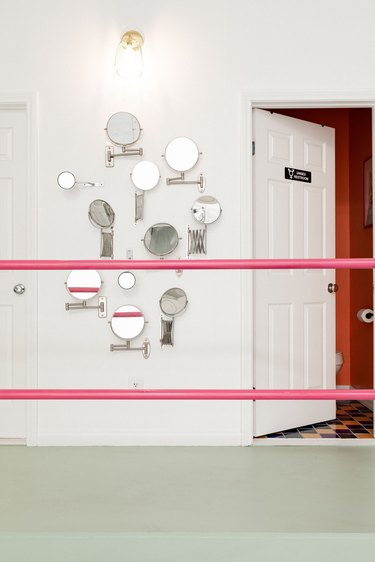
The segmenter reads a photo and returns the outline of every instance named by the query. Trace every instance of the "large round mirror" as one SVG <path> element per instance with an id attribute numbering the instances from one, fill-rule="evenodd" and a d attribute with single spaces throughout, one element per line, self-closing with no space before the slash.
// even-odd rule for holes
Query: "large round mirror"
<path id="1" fill-rule="evenodd" d="M 100 290 L 101 286 L 101 279 L 99 273 L 93 270 L 72 270 L 67 279 L 66 286 L 68 291 L 72 297 L 81 300 L 88 300 L 96 296 Z"/>
<path id="2" fill-rule="evenodd" d="M 144 160 L 136 164 L 133 169 L 131 173 L 131 178 L 134 185 L 138 189 L 143 191 L 147 191 L 153 189 L 158 184 L 160 177 L 160 173 L 157 165 L 152 162 Z"/>
<path id="3" fill-rule="evenodd" d="M 163 256 L 171 253 L 177 247 L 179 240 L 177 231 L 173 226 L 167 223 L 159 223 L 151 226 L 146 232 L 144 239 L 144 244 L 147 250 L 151 253 L 158 256 Z"/>
<path id="4" fill-rule="evenodd" d="M 92 202 L 89 207 L 89 219 L 93 225 L 99 228 L 107 228 L 113 225 L 115 217 L 115 214 L 112 208 L 106 201 L 98 199 Z"/>
<path id="5" fill-rule="evenodd" d="M 57 182 L 59 186 L 63 189 L 69 189 L 73 188 L 76 182 L 76 179 L 73 173 L 68 171 L 64 171 L 59 174 L 57 178 Z"/>
<path id="6" fill-rule="evenodd" d="M 210 196 L 202 196 L 197 199 L 193 204 L 192 209 L 192 214 L 195 220 L 201 223 L 208 224 L 215 222 L 219 218 L 222 211 L 221 207 L 219 203 L 214 197 Z"/>
<path id="7" fill-rule="evenodd" d="M 163 313 L 169 316 L 173 317 L 179 315 L 184 312 L 187 306 L 188 302 L 186 293 L 180 288 L 171 288 L 164 293 L 159 301 L 160 307 Z"/>
<path id="8" fill-rule="evenodd" d="M 124 271 L 119 275 L 118 279 L 118 283 L 120 287 L 124 289 L 128 289 L 132 288 L 135 284 L 136 283 L 136 279 L 133 273 L 129 271 Z"/>
<path id="9" fill-rule="evenodd" d="M 145 324 L 145 320 L 142 312 L 136 307 L 132 305 L 125 305 L 116 309 L 112 317 L 110 324 L 115 335 L 124 340 L 131 340 L 138 336 L 143 330 Z"/>
<path id="10" fill-rule="evenodd" d="M 186 137 L 178 137 L 170 141 L 165 150 L 165 157 L 169 166 L 176 171 L 183 172 L 187 171 L 194 167 L 198 160 L 199 156 L 199 151 L 197 145 L 190 139 Z"/>
<path id="11" fill-rule="evenodd" d="M 112 115 L 109 119 L 107 123 L 106 129 L 109 140 L 114 144 L 120 146 L 124 146 L 135 143 L 138 139 L 141 131 L 139 122 L 134 115 L 126 112 L 119 112 Z"/>

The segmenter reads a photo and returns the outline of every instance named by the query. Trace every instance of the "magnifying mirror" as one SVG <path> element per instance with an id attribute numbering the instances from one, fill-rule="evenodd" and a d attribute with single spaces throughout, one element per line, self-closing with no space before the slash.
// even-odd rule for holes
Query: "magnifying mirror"
<path id="1" fill-rule="evenodd" d="M 140 309 L 132 305 L 125 305 L 116 309 L 113 315 L 110 323 L 113 333 L 120 338 L 126 340 L 131 340 L 140 335 L 144 328 L 145 322 L 143 314 Z"/>
<path id="2" fill-rule="evenodd" d="M 126 289 L 130 289 L 135 285 L 136 281 L 136 279 L 133 273 L 129 271 L 125 271 L 120 274 L 118 278 L 118 283 L 121 288 Z"/>
<path id="3" fill-rule="evenodd" d="M 108 138 L 113 144 L 122 148 L 122 152 L 119 154 L 115 154 L 113 147 L 106 146 L 106 167 L 113 167 L 114 163 L 114 158 L 121 156 L 136 155 L 143 155 L 143 149 L 128 149 L 127 146 L 135 143 L 139 139 L 141 130 L 139 122 L 135 116 L 127 112 L 119 112 L 112 115 L 109 119 L 105 128 Z"/>
<path id="4" fill-rule="evenodd" d="M 199 192 L 203 192 L 205 188 L 205 181 L 202 174 L 200 174 L 198 181 L 185 180 L 185 172 L 192 169 L 196 164 L 199 158 L 200 153 L 198 148 L 194 141 L 187 137 L 177 137 L 168 143 L 164 154 L 167 164 L 174 170 L 180 172 L 180 176 L 173 178 L 166 178 L 167 185 L 172 184 L 197 184 Z"/>
<path id="5" fill-rule="evenodd" d="M 174 318 L 177 316 L 182 314 L 186 309 L 188 302 L 186 292 L 179 288 L 171 288 L 163 294 L 159 302 L 160 307 L 162 312 L 170 318 L 165 318 L 161 315 L 160 334 L 160 338 L 161 348 L 167 345 L 174 346 Z"/>
<path id="6" fill-rule="evenodd" d="M 101 248 L 100 257 L 109 258 L 113 259 L 113 226 L 115 218 L 115 214 L 111 206 L 104 200 L 97 199 L 90 204 L 88 214 L 90 222 L 96 227 L 101 229 Z"/>
<path id="7" fill-rule="evenodd" d="M 87 305 L 86 302 L 87 301 L 98 295 L 101 288 L 101 279 L 99 273 L 93 270 L 74 270 L 69 273 L 66 283 L 66 288 L 71 296 L 81 301 L 80 303 L 65 303 L 65 310 L 76 309 L 98 309 L 99 317 L 106 317 L 106 297 L 99 297 L 99 305 Z"/>
<path id="8" fill-rule="evenodd" d="M 158 223 L 151 226 L 146 232 L 143 241 L 146 248 L 152 254 L 159 256 L 163 256 L 172 253 L 178 245 L 179 240 L 177 231 L 173 226 L 167 223 Z"/>
<path id="9" fill-rule="evenodd" d="M 195 220 L 206 225 L 215 222 L 220 216 L 222 211 L 221 207 L 219 203 L 214 197 L 210 196 L 202 196 L 197 199 L 193 204 L 192 209 L 192 214 Z"/>
<path id="10" fill-rule="evenodd" d="M 135 187 L 143 192 L 148 191 L 156 187 L 160 179 L 160 174 L 158 166 L 150 161 L 143 161 L 136 164 L 130 175 L 133 183 Z M 135 224 L 139 220 L 143 219 L 144 199 L 144 193 L 138 194 L 136 191 L 135 196 Z"/>
<path id="11" fill-rule="evenodd" d="M 58 185 L 63 189 L 68 190 L 72 188 L 76 185 L 86 187 L 103 187 L 103 183 L 87 182 L 77 182 L 75 176 L 72 172 L 68 171 L 63 171 L 58 175 L 57 180 Z"/>

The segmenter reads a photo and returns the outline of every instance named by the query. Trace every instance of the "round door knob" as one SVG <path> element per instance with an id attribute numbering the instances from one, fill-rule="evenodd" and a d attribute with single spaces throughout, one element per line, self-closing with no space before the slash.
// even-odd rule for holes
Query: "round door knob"
<path id="1" fill-rule="evenodd" d="M 329 283 L 328 286 L 328 291 L 329 293 L 333 293 L 337 292 L 339 287 L 338 286 L 336 283 Z"/>
<path id="2" fill-rule="evenodd" d="M 16 284 L 13 289 L 16 294 L 20 295 L 24 293 L 26 289 L 26 287 L 22 284 Z"/>

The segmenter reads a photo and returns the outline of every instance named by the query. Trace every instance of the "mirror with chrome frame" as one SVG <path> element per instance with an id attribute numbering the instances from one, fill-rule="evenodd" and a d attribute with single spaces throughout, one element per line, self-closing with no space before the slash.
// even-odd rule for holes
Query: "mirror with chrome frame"
<path id="1" fill-rule="evenodd" d="M 68 171 L 63 171 L 58 175 L 57 179 L 57 183 L 59 187 L 65 190 L 69 190 L 76 186 L 89 187 L 103 187 L 104 185 L 103 183 L 89 182 L 90 181 L 82 182 L 77 182 L 75 176 L 72 172 Z"/>
<path id="2" fill-rule="evenodd" d="M 109 258 L 113 259 L 113 242 L 114 230 L 113 226 L 115 218 L 115 214 L 111 206 L 104 200 L 97 199 L 91 202 L 88 213 L 89 219 L 92 225 L 101 229 L 101 245 L 100 258 Z"/>
<path id="3" fill-rule="evenodd" d="M 164 156 L 168 165 L 174 170 L 180 172 L 180 176 L 166 179 L 167 185 L 174 184 L 197 184 L 199 193 L 205 191 L 205 179 L 201 173 L 197 181 L 185 179 L 185 172 L 190 170 L 195 166 L 198 161 L 200 153 L 196 143 L 188 137 L 177 137 L 169 142 L 165 150 Z"/>
<path id="4" fill-rule="evenodd" d="M 191 229 L 188 224 L 188 232 L 187 255 L 188 257 L 193 254 L 207 254 L 207 225 L 216 221 L 220 218 L 222 211 L 220 204 L 217 199 L 211 196 L 200 196 L 193 204 L 191 210 L 193 218 L 198 222 L 204 225 L 204 228 L 200 229 Z"/>
<path id="5" fill-rule="evenodd" d="M 176 248 L 179 242 L 178 234 L 175 228 L 171 225 L 167 223 L 158 223 L 151 226 L 146 232 L 143 241 L 147 250 L 154 255 L 161 257 L 172 253 Z"/>
<path id="6" fill-rule="evenodd" d="M 113 145 L 121 147 L 121 153 L 115 154 L 113 146 L 106 145 L 105 150 L 105 163 L 106 167 L 113 167 L 115 158 L 126 156 L 143 155 L 143 148 L 128 148 L 128 146 L 135 143 L 139 138 L 142 130 L 136 117 L 130 113 L 126 112 L 117 112 L 110 117 L 107 123 L 105 130 L 109 139 Z"/>
<path id="7" fill-rule="evenodd" d="M 135 192 L 135 225 L 138 221 L 143 219 L 144 201 L 144 191 L 150 191 L 158 185 L 161 176 L 157 165 L 150 161 L 143 160 L 135 165 L 130 175 L 134 187 L 143 193 L 139 193 Z"/>
<path id="8" fill-rule="evenodd" d="M 123 271 L 118 277 L 118 285 L 122 288 L 128 290 L 132 288 L 136 284 L 136 280 L 135 276 L 132 272 L 128 271 Z"/>
<path id="9" fill-rule="evenodd" d="M 119 338 L 127 342 L 124 344 L 110 344 L 110 351 L 134 351 L 132 350 L 142 351 L 143 356 L 146 360 L 150 356 L 151 348 L 148 338 L 143 341 L 142 347 L 132 347 L 130 342 L 141 334 L 145 326 L 145 319 L 143 314 L 139 308 L 133 305 L 123 305 L 116 309 L 111 319 L 110 326 L 114 334 Z"/>
<path id="10" fill-rule="evenodd" d="M 99 273 L 93 270 L 74 270 L 69 273 L 65 286 L 67 290 L 72 297 L 82 302 L 76 303 L 65 303 L 65 309 L 68 311 L 72 309 L 97 309 L 99 318 L 105 318 L 107 315 L 107 301 L 106 297 L 98 297 L 98 305 L 87 305 L 87 301 L 97 296 L 100 291 L 102 283 Z"/>
<path id="11" fill-rule="evenodd" d="M 170 346 L 174 346 L 174 318 L 184 313 L 187 307 L 188 301 L 185 291 L 180 288 L 174 287 L 165 292 L 160 299 L 159 303 L 162 313 L 168 317 L 161 315 L 160 332 L 160 340 L 161 348 L 168 345 Z"/>

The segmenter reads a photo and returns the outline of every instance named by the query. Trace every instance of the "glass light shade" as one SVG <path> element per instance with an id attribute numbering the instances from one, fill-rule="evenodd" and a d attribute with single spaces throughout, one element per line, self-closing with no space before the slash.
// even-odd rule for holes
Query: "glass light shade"
<path id="1" fill-rule="evenodd" d="M 130 31 L 124 34 L 117 48 L 115 60 L 115 68 L 116 72 L 120 77 L 129 78 L 136 78 L 142 75 L 143 71 L 143 62 L 142 53 L 143 37 L 138 32 Z"/>

